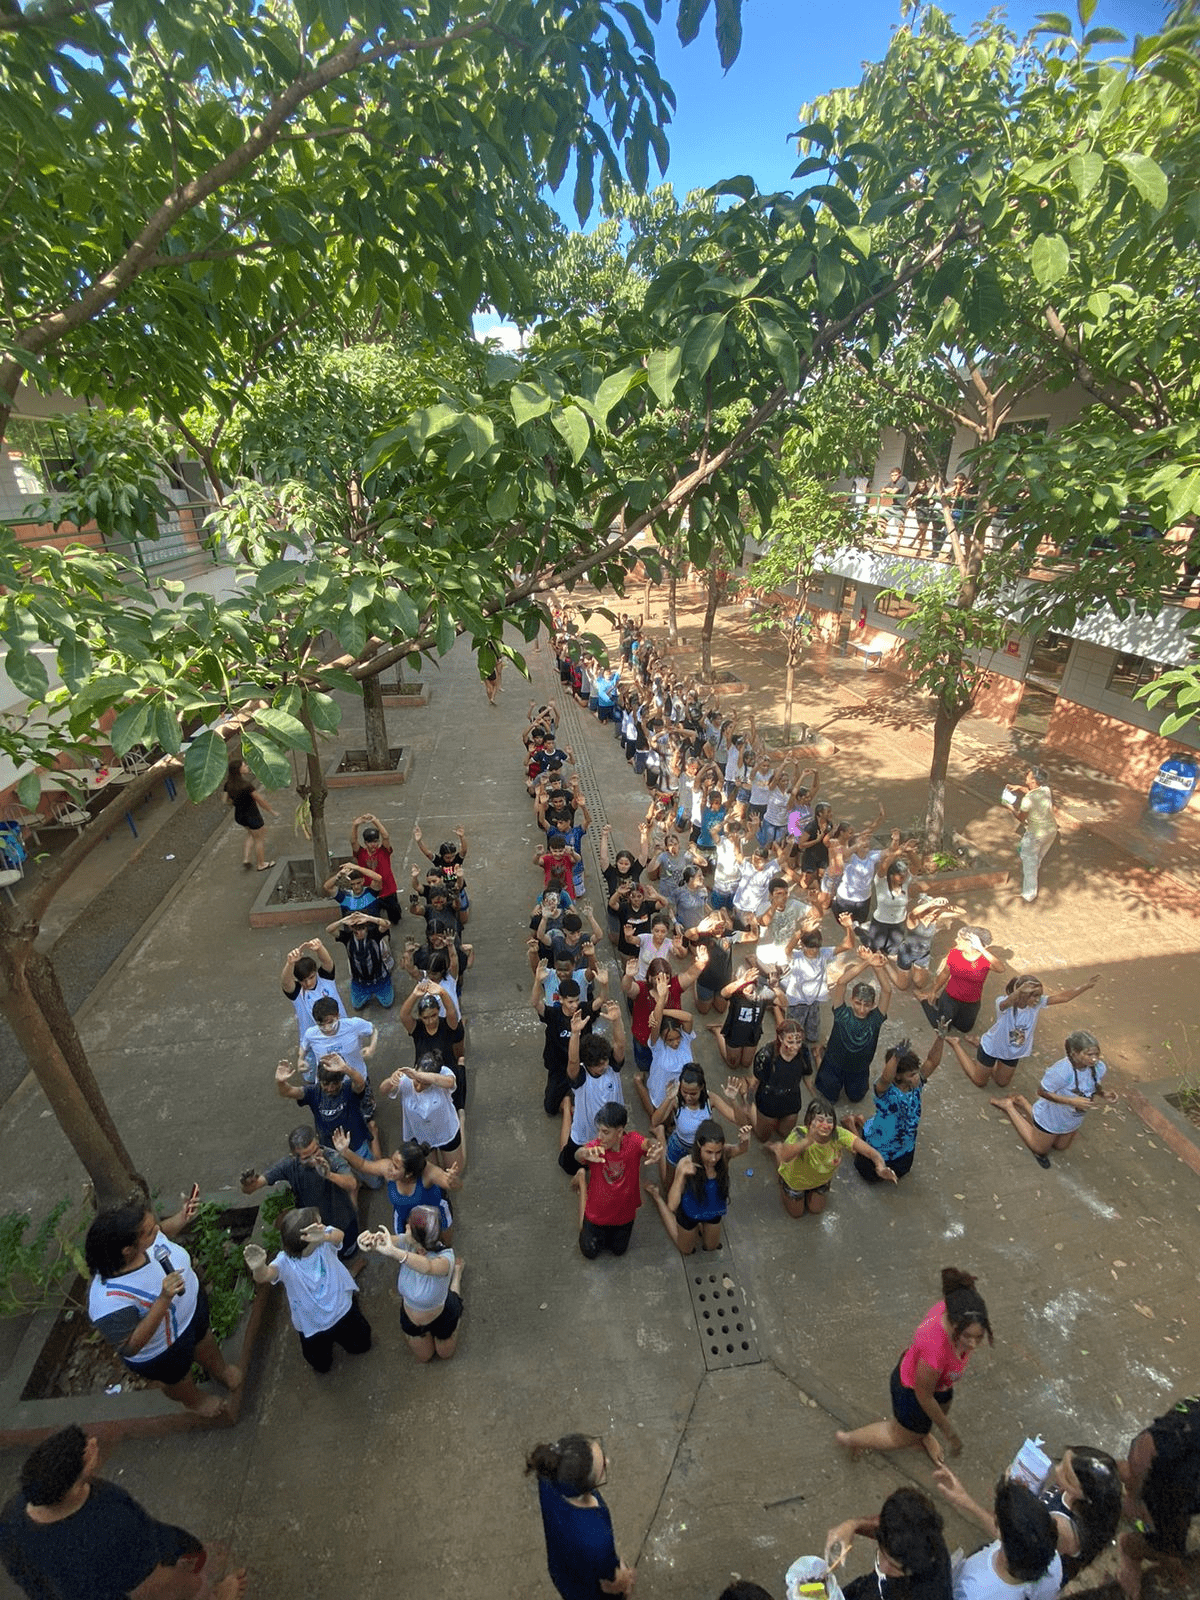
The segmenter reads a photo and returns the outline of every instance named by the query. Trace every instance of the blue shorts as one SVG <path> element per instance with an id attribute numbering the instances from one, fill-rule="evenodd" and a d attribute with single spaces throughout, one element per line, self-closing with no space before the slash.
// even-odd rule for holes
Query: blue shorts
<path id="1" fill-rule="evenodd" d="M 640 1071 L 649 1073 L 653 1059 L 651 1047 L 634 1038 L 632 1044 L 635 1066 Z"/>
<path id="2" fill-rule="evenodd" d="M 394 1003 L 395 995 L 392 974 L 386 974 L 383 978 L 373 984 L 360 984 L 351 977 L 351 1000 L 355 1009 L 361 1009 L 373 999 L 382 1006 L 389 1009 Z"/>
<path id="3" fill-rule="evenodd" d="M 710 902 L 714 910 L 729 909 L 733 908 L 734 890 L 725 891 L 714 888 L 710 895 Z"/>
<path id="4" fill-rule="evenodd" d="M 900 1363 L 898 1362 L 892 1372 L 890 1382 L 893 1416 L 900 1426 L 913 1433 L 923 1436 L 931 1432 L 933 1425 L 932 1420 L 920 1405 L 914 1390 L 904 1385 L 900 1377 Z M 934 1392 L 934 1398 L 943 1411 L 949 1410 L 953 1397 L 953 1389 Z"/>
<path id="5" fill-rule="evenodd" d="M 382 1175 L 355 1171 L 355 1175 L 360 1183 L 371 1189 L 378 1189 L 383 1187 L 385 1180 Z M 364 1161 L 372 1161 L 376 1159 L 370 1145 L 364 1144 L 354 1151 L 354 1154 Z"/>

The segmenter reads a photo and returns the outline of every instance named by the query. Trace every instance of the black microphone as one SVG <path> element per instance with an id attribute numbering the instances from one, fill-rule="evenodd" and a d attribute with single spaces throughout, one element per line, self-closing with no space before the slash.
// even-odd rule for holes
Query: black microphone
<path id="1" fill-rule="evenodd" d="M 154 1257 L 162 1270 L 164 1278 L 176 1270 L 172 1263 L 169 1251 L 165 1244 L 159 1244 L 154 1251 Z M 181 1295 L 184 1291 L 182 1287 L 176 1291 L 176 1296 Z"/>

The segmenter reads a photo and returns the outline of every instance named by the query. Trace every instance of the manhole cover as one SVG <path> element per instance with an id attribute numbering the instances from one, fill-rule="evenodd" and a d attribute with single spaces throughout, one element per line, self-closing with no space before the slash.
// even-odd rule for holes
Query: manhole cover
<path id="1" fill-rule="evenodd" d="M 760 1357 L 745 1295 L 734 1279 L 728 1259 L 729 1248 L 727 1244 L 722 1249 L 723 1265 L 714 1271 L 698 1265 L 693 1258 L 685 1260 L 684 1264 L 707 1370 L 712 1370 L 759 1363 Z"/>

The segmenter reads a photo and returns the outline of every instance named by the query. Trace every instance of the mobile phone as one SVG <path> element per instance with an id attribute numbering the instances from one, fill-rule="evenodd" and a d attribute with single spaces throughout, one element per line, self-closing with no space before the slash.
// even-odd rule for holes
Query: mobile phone
<path id="1" fill-rule="evenodd" d="M 188 1197 L 188 1204 L 195 1202 L 198 1198 L 200 1191 L 200 1187 L 198 1182 L 194 1182 Z"/>

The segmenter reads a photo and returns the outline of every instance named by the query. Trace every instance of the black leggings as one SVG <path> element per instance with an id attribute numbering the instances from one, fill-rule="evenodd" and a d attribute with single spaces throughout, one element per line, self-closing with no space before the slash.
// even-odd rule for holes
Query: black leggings
<path id="1" fill-rule="evenodd" d="M 351 1355 L 366 1353 L 371 1347 L 371 1329 L 355 1298 L 349 1310 L 328 1329 L 313 1335 L 300 1335 L 301 1350 L 307 1363 L 317 1372 L 324 1373 L 331 1369 L 335 1342 Z"/>

